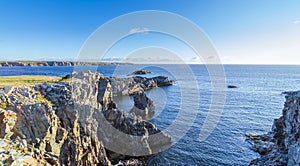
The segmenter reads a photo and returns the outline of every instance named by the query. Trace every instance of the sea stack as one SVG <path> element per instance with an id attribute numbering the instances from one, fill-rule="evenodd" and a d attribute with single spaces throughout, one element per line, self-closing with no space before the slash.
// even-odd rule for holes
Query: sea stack
<path id="1" fill-rule="evenodd" d="M 134 94 L 134 105 L 130 112 L 136 113 L 134 114 L 137 115 L 144 117 L 150 117 L 154 115 L 155 113 L 155 105 L 153 101 L 148 97 L 147 96 L 145 92 L 136 92 L 138 93 Z"/>

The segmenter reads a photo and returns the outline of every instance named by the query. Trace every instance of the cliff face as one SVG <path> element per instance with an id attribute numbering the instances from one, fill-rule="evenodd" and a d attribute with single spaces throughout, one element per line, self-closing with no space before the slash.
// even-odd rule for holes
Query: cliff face
<path id="1" fill-rule="evenodd" d="M 130 164 L 134 165 L 143 164 L 135 156 L 140 156 L 150 155 L 156 152 L 163 150 L 171 144 L 171 138 L 164 134 L 151 123 L 142 120 L 134 115 L 128 115 L 123 111 L 118 109 L 116 104 L 112 101 L 112 86 L 109 79 L 98 73 L 82 72 L 75 75 L 72 83 L 47 84 L 41 84 L 26 88 L 6 87 L 0 90 L 0 144 L 0 156 L 2 156 L 1 162 L 6 165 L 19 163 L 36 162 L 40 164 L 65 165 L 110 165 L 116 163 Z M 156 135 L 154 138 L 150 139 L 151 135 Z M 25 159 L 20 160 L 20 156 L 25 157 Z M 119 140 L 125 136 L 126 138 Z M 132 160 L 124 161 L 128 159 Z"/>
<path id="2" fill-rule="evenodd" d="M 267 134 L 259 136 L 254 135 L 250 135 L 251 139 L 254 140 L 254 149 L 262 155 L 261 157 L 252 161 L 249 165 L 290 165 L 288 166 L 300 165 L 300 116 L 299 112 L 300 106 L 300 91 L 296 92 L 285 92 L 286 96 L 286 100 L 282 114 L 283 114 L 279 119 L 275 119 L 271 132 Z"/>

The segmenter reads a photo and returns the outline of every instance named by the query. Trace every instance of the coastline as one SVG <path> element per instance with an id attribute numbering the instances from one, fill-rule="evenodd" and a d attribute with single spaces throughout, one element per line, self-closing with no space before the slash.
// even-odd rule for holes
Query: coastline
<path id="1" fill-rule="evenodd" d="M 87 72 L 73 73 L 72 82 L 62 82 L 51 84 L 44 83 L 42 84 L 28 85 L 24 87 L 7 86 L 0 89 L 0 151 L 2 164 L 26 164 L 33 165 L 42 164 L 61 165 L 65 164 L 78 165 L 144 165 L 148 157 L 169 147 L 172 142 L 171 138 L 157 128 L 152 123 L 145 121 L 134 113 L 128 114 L 118 108 L 113 99 L 113 94 L 132 95 L 160 86 L 170 86 L 173 82 L 165 77 L 153 78 L 131 77 L 137 80 L 128 80 L 127 82 L 135 81 L 135 87 L 128 87 L 124 80 L 121 85 L 98 73 Z M 153 103 L 149 98 L 146 103 L 140 102 L 142 100 L 137 100 L 134 106 L 139 108 L 139 111 L 154 107 Z M 112 134 L 109 129 L 112 127 L 121 132 L 120 135 L 116 133 Z M 126 141 L 120 144 L 120 137 L 130 141 Z M 136 97 L 148 98 L 144 95 L 137 95 Z M 137 139 L 134 137 L 141 137 L 144 139 Z M 116 86 L 123 88 L 112 88 Z M 126 138 L 120 136 L 125 134 Z M 145 84 L 151 82 L 153 84 Z"/>
<path id="2" fill-rule="evenodd" d="M 82 66 L 99 65 L 127 65 L 131 63 L 108 62 L 86 62 L 68 61 L 0 61 L 0 67 L 8 67 L 25 66 L 33 66 L 31 67 L 38 66 Z"/>
<path id="3" fill-rule="evenodd" d="M 275 119 L 271 130 L 269 133 L 261 135 L 252 134 L 246 135 L 253 143 L 252 149 L 261 155 L 260 157 L 251 161 L 249 165 L 257 166 L 260 165 L 286 165 L 291 166 L 300 164 L 300 143 L 299 145 L 300 137 L 300 116 L 299 112 L 300 104 L 300 91 L 296 91 L 292 92 L 284 92 L 286 101 L 285 100 L 284 106 L 281 118 Z"/>
<path id="4" fill-rule="evenodd" d="M 260 109 L 256 107 L 255 106 L 255 110 L 259 110 L 255 114 L 260 114 L 260 118 L 261 118 L 265 117 L 260 113 L 266 113 L 267 116 L 271 116 L 268 121 L 264 123 L 260 123 L 257 128 L 252 130 L 250 129 L 246 129 L 249 126 L 245 125 L 245 130 L 246 132 L 239 132 L 244 136 L 245 133 L 253 133 L 257 132 L 260 133 L 264 133 L 268 132 L 271 127 L 274 118 L 278 117 L 281 115 L 281 111 L 280 111 L 282 107 L 283 99 L 282 95 L 279 94 L 286 89 L 296 89 L 298 85 L 294 84 L 296 85 L 277 88 L 277 90 L 272 94 L 274 95 L 270 94 L 269 95 L 270 87 L 265 88 L 263 89 L 266 93 L 266 94 L 264 98 L 267 100 L 262 100 L 261 99 L 256 101 L 258 104 L 260 100 L 261 102 L 260 104 L 267 103 L 266 105 L 270 105 L 270 107 L 263 107 L 264 109 L 260 111 Z M 248 98 L 252 93 L 250 88 L 252 84 L 240 84 L 237 82 L 231 81 L 234 80 L 239 80 L 240 76 L 240 75 L 235 76 L 230 82 L 235 85 L 238 85 L 239 89 L 228 89 L 229 93 L 228 94 L 234 96 L 232 97 L 236 97 L 237 93 L 239 94 L 247 92 L 245 96 L 241 96 L 238 101 L 242 99 Z M 232 138 L 234 143 L 238 143 L 239 148 L 241 146 L 245 148 L 243 155 L 249 157 L 245 158 L 248 160 L 242 159 L 240 160 L 246 162 L 239 162 L 245 165 L 246 165 L 250 163 L 250 161 L 259 156 L 258 155 L 258 154 L 249 149 L 249 143 L 244 141 L 239 142 L 239 141 L 232 133 Z M 273 103 L 271 102 L 266 101 L 270 99 L 270 95 L 276 97 L 275 100 L 272 96 L 272 101 L 276 102 L 278 106 L 274 107 L 272 105 L 272 109 L 269 109 Z M 159 158 L 161 154 L 158 155 L 150 158 L 149 161 L 151 163 L 156 163 L 152 161 L 157 161 L 157 159 L 152 159 L 157 157 Z M 249 120 L 254 123 L 257 122 L 263 122 L 257 119 L 253 118 Z M 271 67 L 267 66 L 267 70 L 263 70 L 262 74 L 266 71 L 270 71 Z M 253 115 L 250 110 L 248 115 L 246 113 L 247 117 L 251 117 Z M 281 79 L 286 81 L 283 83 L 287 82 L 292 81 L 292 79 Z M 178 160 L 177 159 L 174 160 L 169 163 L 181 163 L 176 161 Z M 156 121 L 157 123 L 155 124 L 161 125 L 161 123 L 159 122 L 165 123 L 162 121 Z M 30 68 L 32 67 L 24 67 L 30 70 L 34 69 L 36 67 Z M 264 87 L 266 86 L 262 83 L 257 87 Z M 187 144 L 179 144 L 181 148 L 182 147 L 183 147 Z M 245 106 L 245 103 L 241 102 L 240 106 Z M 164 72 L 160 72 L 162 73 L 156 73 L 161 75 L 165 75 Z M 7 68 L 3 68 L 2 69 L 7 70 L 11 70 L 13 69 Z M 265 94 L 257 93 L 258 95 L 256 96 L 260 96 Z M 123 108 L 130 108 L 131 105 L 130 105 L 126 107 L 120 107 Z M 279 86 L 276 84 L 274 84 L 273 88 Z M 175 156 L 173 152 L 169 155 L 171 156 Z M 280 73 L 281 68 L 275 73 Z M 230 71 L 235 71 L 236 67 L 235 67 Z M 257 82 L 263 82 L 259 78 Z M 116 156 L 115 161 L 119 159 L 120 158 Z M 109 72 L 105 75 L 109 77 Z M 28 86 L 23 86 L 25 87 L 19 87 L 21 88 L 25 88 Z M 236 101 L 231 98 L 230 102 L 231 101 Z M 125 100 L 128 104 L 130 101 Z M 261 130 L 260 131 L 260 127 L 265 129 Z M 256 67 L 254 71 L 258 71 Z M 197 163 L 201 163 L 201 161 L 197 161 Z M 98 70 L 100 71 L 104 71 L 105 74 L 105 70 Z M 17 77 L 22 78 L 22 75 Z M 152 68 L 149 70 L 153 72 Z M 236 114 L 240 111 L 236 111 L 236 113 L 234 114 Z M 212 150 L 216 145 L 214 147 L 210 147 Z M 175 86 L 174 87 L 170 87 L 170 89 L 174 88 Z M 170 149 L 166 152 L 169 153 Z M 41 74 L 44 71 L 40 71 Z M 118 81 L 122 83 L 122 80 Z M 125 82 L 130 82 L 130 80 L 129 80 Z M 253 123 L 247 123 L 251 125 Z M 46 67 L 40 67 L 43 68 L 48 68 Z M 251 154 L 249 155 L 244 155 L 246 154 Z M 238 162 L 235 162 L 236 165 Z M 106 70 L 106 66 L 104 66 L 105 68 Z M 22 67 L 19 69 L 23 69 Z M 228 116 L 228 114 L 226 115 L 224 116 Z M 146 159 L 142 159 L 140 160 L 144 160 Z M 223 163 L 219 163 L 217 164 L 221 164 Z M 246 80 L 241 79 L 244 81 Z M 227 130 L 230 131 L 231 133 L 231 130 Z M 40 83 L 43 84 L 43 82 Z M 247 89 L 244 88 L 247 87 Z M 18 68 L 20 67 L 15 67 Z M 244 69 L 246 68 L 241 68 Z M 69 70 L 68 73 L 70 72 Z M 230 72 L 233 73 L 235 72 Z M 271 81 L 274 82 L 276 81 Z M 48 84 L 50 83 L 45 83 Z M 128 98 L 130 97 L 125 97 Z M 156 162 L 159 163 L 161 162 Z M 223 164 L 225 163 L 224 161 Z"/>

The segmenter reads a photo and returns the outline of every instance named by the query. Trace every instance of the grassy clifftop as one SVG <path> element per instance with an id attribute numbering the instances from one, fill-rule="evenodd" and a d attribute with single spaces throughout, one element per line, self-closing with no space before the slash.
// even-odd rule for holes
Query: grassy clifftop
<path id="1" fill-rule="evenodd" d="M 61 77 L 49 76 L 29 76 L 23 75 L 21 76 L 0 76 L 0 87 L 9 86 L 22 86 L 33 85 L 39 83 L 54 83 L 58 82 L 62 79 Z"/>

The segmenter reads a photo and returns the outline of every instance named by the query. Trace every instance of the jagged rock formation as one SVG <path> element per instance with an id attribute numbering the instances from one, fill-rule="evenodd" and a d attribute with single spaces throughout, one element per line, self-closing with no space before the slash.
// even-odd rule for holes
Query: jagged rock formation
<path id="1" fill-rule="evenodd" d="M 107 78 L 109 79 L 112 90 L 112 95 L 115 96 L 133 95 L 137 93 L 153 89 L 154 88 L 160 87 L 169 86 L 173 85 L 175 81 L 171 80 L 167 77 L 163 76 L 152 77 L 150 78 L 138 76 L 134 76 L 127 78 L 111 77 Z M 72 73 L 62 77 L 63 79 L 76 78 L 79 74 L 75 72 Z"/>
<path id="2" fill-rule="evenodd" d="M 3 119 L 1 125 L 6 126 L 4 134 L 1 138 L 9 139 L 10 137 L 12 140 L 19 139 L 24 140 L 33 147 L 34 151 L 41 154 L 46 162 L 50 164 L 79 165 L 94 165 L 96 164 L 107 165 L 111 164 L 107 157 L 102 142 L 94 140 L 92 137 L 80 129 L 80 125 L 77 114 L 71 109 L 62 110 L 59 112 L 54 111 L 53 106 L 55 109 L 55 104 L 45 98 L 36 86 L 36 89 L 26 88 L 15 88 L 9 95 L 1 92 L 1 103 L 5 103 L 5 111 L 3 108 L 1 112 Z M 50 85 L 42 85 L 48 88 L 42 93 L 50 92 L 55 89 L 55 86 Z M 56 97 L 64 98 L 63 93 L 57 93 Z M 55 85 L 57 86 L 67 88 L 62 85 Z M 10 126 L 14 126 L 12 130 Z"/>
<path id="3" fill-rule="evenodd" d="M 139 70 L 135 71 L 131 74 L 134 75 L 140 75 L 151 74 L 151 72 L 143 70 Z"/>
<path id="4" fill-rule="evenodd" d="M 13 134 L 12 129 L 14 128 L 17 117 L 15 112 L 9 110 L 7 111 L 0 108 L 0 136 L 1 138 L 10 139 L 10 138 Z"/>
<path id="5" fill-rule="evenodd" d="M 112 98 L 113 93 L 110 79 L 98 73 L 84 72 L 74 74 L 72 83 L 44 84 L 39 84 L 32 87 L 23 88 L 11 87 L 0 89 L 0 143 L 3 139 L 12 141 L 12 144 L 18 144 L 18 140 L 27 142 L 22 147 L 31 153 L 20 152 L 21 154 L 32 157 L 34 164 L 69 165 L 108 165 L 115 164 L 124 165 L 129 164 L 140 165 L 144 162 L 138 160 L 135 156 L 146 156 L 163 150 L 171 144 L 171 138 L 163 133 L 151 123 L 142 120 L 133 114 L 128 116 L 124 111 L 118 109 Z M 12 155 L 8 155 L 2 164 L 11 164 L 19 159 Z M 10 154 L 10 149 L 1 151 L 0 147 L 0 153 Z"/>
<path id="6" fill-rule="evenodd" d="M 133 95 L 139 92 L 140 92 L 152 89 L 158 87 L 168 86 L 173 85 L 175 81 L 174 80 L 170 80 L 169 78 L 164 76 L 160 76 L 149 78 L 145 77 L 135 76 L 136 77 L 127 78 L 123 78 L 111 77 L 110 80 L 112 87 L 112 91 L 114 96 L 123 95 Z"/>
<path id="7" fill-rule="evenodd" d="M 24 140 L 22 141 L 17 140 L 14 142 L 4 139 L 0 139 L 0 165 L 10 165 L 17 166 L 22 165 L 20 166 L 27 165 L 44 165 L 48 163 L 43 156 L 38 153 L 36 152 L 38 151 L 31 146 L 28 146 L 26 142 Z"/>
<path id="8" fill-rule="evenodd" d="M 300 106 L 300 91 L 296 92 L 285 92 L 286 96 L 286 100 L 282 114 L 283 114 L 279 119 L 275 119 L 271 132 L 267 134 L 259 136 L 257 135 L 250 135 L 250 139 L 254 140 L 254 149 L 262 155 L 260 158 L 251 161 L 250 165 L 287 165 L 289 166 L 300 165 L 300 116 L 299 112 Z"/>
<path id="9" fill-rule="evenodd" d="M 137 115 L 144 117 L 150 117 L 154 115 L 155 113 L 155 105 L 153 101 L 149 98 L 147 96 L 145 92 L 136 92 L 138 93 L 134 94 L 134 105 L 132 109 L 129 111 L 135 113 Z"/>

